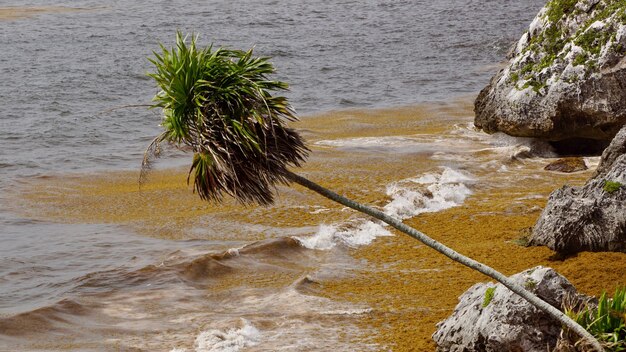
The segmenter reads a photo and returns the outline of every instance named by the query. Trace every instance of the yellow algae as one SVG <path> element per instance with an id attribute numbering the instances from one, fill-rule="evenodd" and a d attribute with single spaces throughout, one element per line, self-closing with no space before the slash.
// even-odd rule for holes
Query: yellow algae
<path id="1" fill-rule="evenodd" d="M 454 143 L 470 143 L 467 148 L 457 148 L 465 162 L 458 164 L 479 180 L 472 188 L 474 193 L 460 206 L 433 213 L 425 213 L 411 219 L 407 223 L 464 254 L 469 255 L 509 275 L 537 265 L 551 266 L 571 280 L 583 293 L 596 294 L 625 283 L 626 253 L 585 253 L 563 260 L 544 247 L 527 248 L 515 244 L 535 222 L 550 192 L 566 184 L 582 185 L 594 170 L 571 174 L 556 174 L 544 171 L 542 160 L 518 160 L 494 151 L 475 141 L 477 136 L 465 138 L 456 134 L 455 125 L 471 124 L 471 99 L 443 103 L 391 109 L 338 111 L 307 117 L 295 125 L 307 137 L 312 149 L 311 157 L 299 173 L 339 193 L 365 203 L 382 206 L 390 202 L 385 189 L 390 183 L 434 171 L 455 161 L 437 160 L 432 152 L 397 153 L 381 147 L 359 152 L 315 144 L 323 140 L 341 140 L 366 137 L 422 136 L 443 149 Z M 333 223 L 360 216 L 300 187 L 280 187 L 276 204 L 269 207 L 243 207 L 227 198 L 220 206 L 201 202 L 186 183 L 186 170 L 153 170 L 148 183 L 139 189 L 137 182 L 138 172 L 110 172 L 86 175 L 65 175 L 25 181 L 23 189 L 16 190 L 13 202 L 19 211 L 31 217 L 69 223 L 113 223 L 130 227 L 142 235 L 176 239 L 185 238 L 213 239 L 224 235 L 230 240 L 252 241 L 261 238 L 283 236 L 293 230 Z M 372 245 L 351 250 L 353 256 L 368 263 L 340 279 L 325 278 L 315 288 L 315 293 L 336 300 L 365 303 L 373 309 L 359 322 L 367 332 L 374 328 L 378 333 L 371 338 L 382 347 L 397 351 L 431 351 L 435 349 L 430 337 L 435 330 L 435 324 L 450 314 L 457 302 L 457 297 L 474 283 L 488 280 L 484 276 L 453 262 L 405 235 L 380 238 Z M 268 273 L 262 272 L 231 275 L 216 283 L 212 293 L 227 292 L 243 284 L 258 287 L 283 287 L 293 282 L 309 269 L 304 265 L 291 271 Z"/>
<path id="2" fill-rule="evenodd" d="M 10 20 L 28 18 L 36 16 L 40 14 L 47 13 L 63 13 L 83 11 L 87 11 L 87 9 L 71 8 L 67 7 L 53 6 L 46 6 L 44 7 L 0 7 L 0 20 Z"/>
<path id="3" fill-rule="evenodd" d="M 229 233 L 229 240 L 257 240 L 263 237 L 250 237 L 249 226 L 256 225 L 267 226 L 267 232 L 279 232 L 293 227 L 316 226 L 322 223 L 332 223 L 356 216 L 352 213 L 341 211 L 342 207 L 297 186 L 292 188 L 280 187 L 276 204 L 269 207 L 242 206 L 227 197 L 223 204 L 215 205 L 201 201 L 186 182 L 187 174 L 185 169 L 171 170 L 156 170 L 151 173 L 147 182 L 140 189 L 138 183 L 138 172 L 110 172 L 98 174 L 48 177 L 43 180 L 27 180 L 28 187 L 16 194 L 15 204 L 30 217 L 72 223 L 111 223 L 128 225 L 141 234 L 153 237 L 176 239 L 197 238 L 212 239 L 213 234 Z M 374 205 L 386 204 L 385 186 L 391 181 L 417 175 L 435 167 L 426 157 L 412 155 L 396 156 L 372 153 L 353 153 L 317 147 L 313 144 L 319 139 L 331 137 L 336 138 L 339 134 L 315 132 L 319 137 L 308 138 L 313 150 L 309 160 L 300 173 L 325 186 L 351 198 Z M 352 131 L 352 136 L 361 136 L 362 120 L 377 126 L 375 130 L 377 136 L 386 136 L 396 127 L 394 120 L 421 120 L 432 119 L 432 115 L 424 114 L 424 110 L 435 111 L 435 108 L 416 107 L 414 112 L 409 108 L 369 111 L 362 116 L 353 111 L 333 113 L 304 119 L 298 127 L 334 131 Z M 443 130 L 446 125 L 438 122 L 438 129 Z M 350 124 L 343 119 L 349 115 Z M 198 228 L 205 228 L 200 231 L 190 231 Z M 329 210 L 319 212 L 320 208 Z"/>
<path id="4" fill-rule="evenodd" d="M 313 140 L 320 139 L 355 137 L 388 136 L 403 136 L 415 134 L 434 135 L 447 131 L 452 123 L 457 123 L 464 118 L 468 121 L 473 117 L 471 100 L 465 99 L 460 99 L 445 103 L 433 103 L 407 107 L 378 109 L 353 109 L 329 112 L 302 118 L 295 127 L 303 132 L 306 137 Z"/>
<path id="5" fill-rule="evenodd" d="M 355 250 L 353 254 L 358 258 L 367 259 L 371 265 L 359 271 L 351 278 L 325 283 L 325 293 L 335 298 L 367 303 L 375 309 L 362 323 L 366 326 L 377 326 L 380 333 L 376 338 L 376 342 L 389 347 L 394 351 L 431 351 L 436 348 L 430 337 L 435 330 L 435 324 L 447 317 L 458 302 L 457 298 L 473 284 L 490 280 L 478 273 L 453 262 L 432 250 L 403 235 L 389 238 L 382 238 L 376 244 Z M 534 224 L 539 214 L 537 207 L 543 207 L 550 191 L 562 185 L 564 177 L 556 177 L 540 183 L 523 184 L 517 189 L 486 190 L 473 195 L 464 205 L 439 212 L 423 214 L 406 222 L 432 237 L 463 253 L 487 264 L 508 275 L 539 265 L 550 266 L 565 276 L 583 293 L 598 295 L 603 290 L 613 291 L 615 287 L 625 284 L 626 253 L 582 253 L 574 257 L 563 260 L 555 257 L 553 252 L 544 247 L 524 247 L 517 245 L 515 240 L 527 233 L 526 229 Z M 519 190 L 531 194 L 542 194 L 544 198 L 518 199 Z M 579 184 L 588 174 L 574 175 Z M 520 202 L 519 207 L 511 208 L 511 203 Z"/>

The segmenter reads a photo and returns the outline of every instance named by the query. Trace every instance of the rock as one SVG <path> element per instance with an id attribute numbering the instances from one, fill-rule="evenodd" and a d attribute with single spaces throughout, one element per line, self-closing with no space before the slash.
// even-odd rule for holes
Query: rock
<path id="1" fill-rule="evenodd" d="M 539 13 L 515 47 L 512 58 L 504 69 L 497 73 L 480 93 L 475 102 L 475 125 L 488 133 L 500 131 L 514 136 L 538 138 L 551 141 L 566 141 L 571 139 L 609 141 L 626 122 L 626 4 L 611 0 L 581 0 L 577 1 L 551 0 Z M 563 145 L 582 145 L 577 142 Z"/>
<path id="2" fill-rule="evenodd" d="M 577 157 L 571 157 L 567 158 L 561 158 L 549 164 L 543 169 L 549 171 L 554 171 L 566 173 L 570 173 L 587 170 L 588 168 L 583 158 Z"/>
<path id="3" fill-rule="evenodd" d="M 613 251 L 626 252 L 626 127 L 624 127 L 604 152 L 594 177 L 581 187 L 565 186 L 553 192 L 550 196 L 547 204 L 534 228 L 529 245 L 544 245 L 562 254 L 569 254 L 585 251 Z"/>
<path id="4" fill-rule="evenodd" d="M 626 154 L 626 126 L 624 126 L 618 133 L 612 141 L 610 145 L 606 148 L 602 154 L 602 156 L 594 177 L 597 178 L 607 174 L 610 169 L 620 155 Z"/>
<path id="5" fill-rule="evenodd" d="M 477 283 L 459 297 L 459 303 L 450 317 L 437 324 L 437 330 L 432 336 L 437 345 L 437 351 L 444 352 L 499 352 L 503 351 L 544 352 L 555 346 L 561 330 L 562 325 L 501 284 L 485 283 Z M 550 304 L 560 309 L 565 296 L 580 300 L 584 299 L 569 281 L 551 268 L 539 266 L 511 276 L 512 279 Z M 484 299 L 489 289 L 494 295 L 489 302 Z"/>

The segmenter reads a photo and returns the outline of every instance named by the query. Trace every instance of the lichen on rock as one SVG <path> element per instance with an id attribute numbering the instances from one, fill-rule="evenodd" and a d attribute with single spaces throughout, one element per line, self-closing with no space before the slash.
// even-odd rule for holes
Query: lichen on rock
<path id="1" fill-rule="evenodd" d="M 511 58 L 506 67 L 493 77 L 489 85 L 480 92 L 475 104 L 475 125 L 489 133 L 499 131 L 516 136 L 535 137 L 555 141 L 571 138 L 582 138 L 610 140 L 626 121 L 626 29 L 626 0 L 550 0 L 540 11 L 518 42 L 511 54 Z"/>

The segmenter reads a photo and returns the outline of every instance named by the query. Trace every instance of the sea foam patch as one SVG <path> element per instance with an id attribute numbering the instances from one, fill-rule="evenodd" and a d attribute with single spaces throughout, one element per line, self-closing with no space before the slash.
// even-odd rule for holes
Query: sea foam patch
<path id="1" fill-rule="evenodd" d="M 443 166 L 441 173 L 429 173 L 415 178 L 411 178 L 395 182 L 387 186 L 387 195 L 391 198 L 391 202 L 384 206 L 383 211 L 388 215 L 401 219 L 406 219 L 423 213 L 439 211 L 462 204 L 472 192 L 468 186 L 476 180 L 471 175 Z M 298 236 L 293 237 L 305 247 L 311 249 L 326 250 L 331 249 L 338 245 L 342 245 L 350 247 L 356 247 L 371 244 L 377 237 L 392 236 L 391 232 L 386 229 L 386 224 L 364 219 L 358 219 L 343 224 L 321 225 L 314 235 L 306 237 Z"/>
<path id="2" fill-rule="evenodd" d="M 197 352 L 238 352 L 244 348 L 257 345 L 261 337 L 260 331 L 246 320 L 241 318 L 241 328 L 232 328 L 225 331 L 215 329 L 202 332 L 196 337 L 194 351 Z M 169 352 L 191 352 L 186 349 L 175 348 Z"/>
<path id="3" fill-rule="evenodd" d="M 437 141 L 430 138 L 423 138 L 416 136 L 381 136 L 377 137 L 364 137 L 329 140 L 322 140 L 315 143 L 316 145 L 336 148 L 354 151 L 368 151 L 375 150 L 384 152 L 403 153 L 430 152 L 437 150 Z"/>
<path id="4" fill-rule="evenodd" d="M 392 234 L 380 224 L 374 222 L 369 220 L 359 220 L 342 224 L 326 225 L 321 225 L 315 235 L 307 237 L 293 237 L 297 240 L 305 247 L 310 249 L 327 250 L 333 248 L 339 244 L 351 247 L 356 247 L 370 244 L 375 238 L 383 236 L 391 236 Z"/>
<path id="5" fill-rule="evenodd" d="M 462 204 L 465 200 L 472 192 L 467 186 L 476 180 L 472 177 L 459 171 L 444 167 L 441 173 L 437 174 L 433 173 L 426 174 L 420 177 L 407 179 L 395 182 L 387 186 L 387 194 L 393 200 L 384 207 L 384 212 L 388 215 L 402 219 L 406 219 L 423 213 L 440 211 L 449 208 Z"/>

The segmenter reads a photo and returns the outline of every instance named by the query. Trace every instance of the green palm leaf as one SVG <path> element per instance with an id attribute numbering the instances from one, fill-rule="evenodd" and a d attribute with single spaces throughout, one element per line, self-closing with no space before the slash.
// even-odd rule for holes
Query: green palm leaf
<path id="1" fill-rule="evenodd" d="M 275 91 L 287 90 L 288 84 L 267 78 L 275 71 L 268 58 L 253 56 L 253 50 L 241 51 L 208 47 L 202 50 L 197 48 L 195 35 L 189 42 L 178 31 L 175 46 L 171 51 L 161 45 L 161 53 L 157 53 L 149 60 L 155 67 L 155 72 L 149 74 L 156 82 L 160 90 L 154 98 L 153 106 L 162 108 L 164 134 L 148 148 L 143 169 L 147 169 L 159 143 L 165 141 L 194 152 L 194 157 L 187 181 L 193 180 L 194 190 L 205 200 L 221 201 L 225 193 L 244 203 L 269 204 L 273 202 L 273 192 L 277 183 L 287 183 L 288 166 L 300 166 L 308 154 L 308 150 L 299 134 L 284 125 L 286 121 L 297 120 L 293 109 L 289 106 L 285 97 L 271 95 Z"/>

